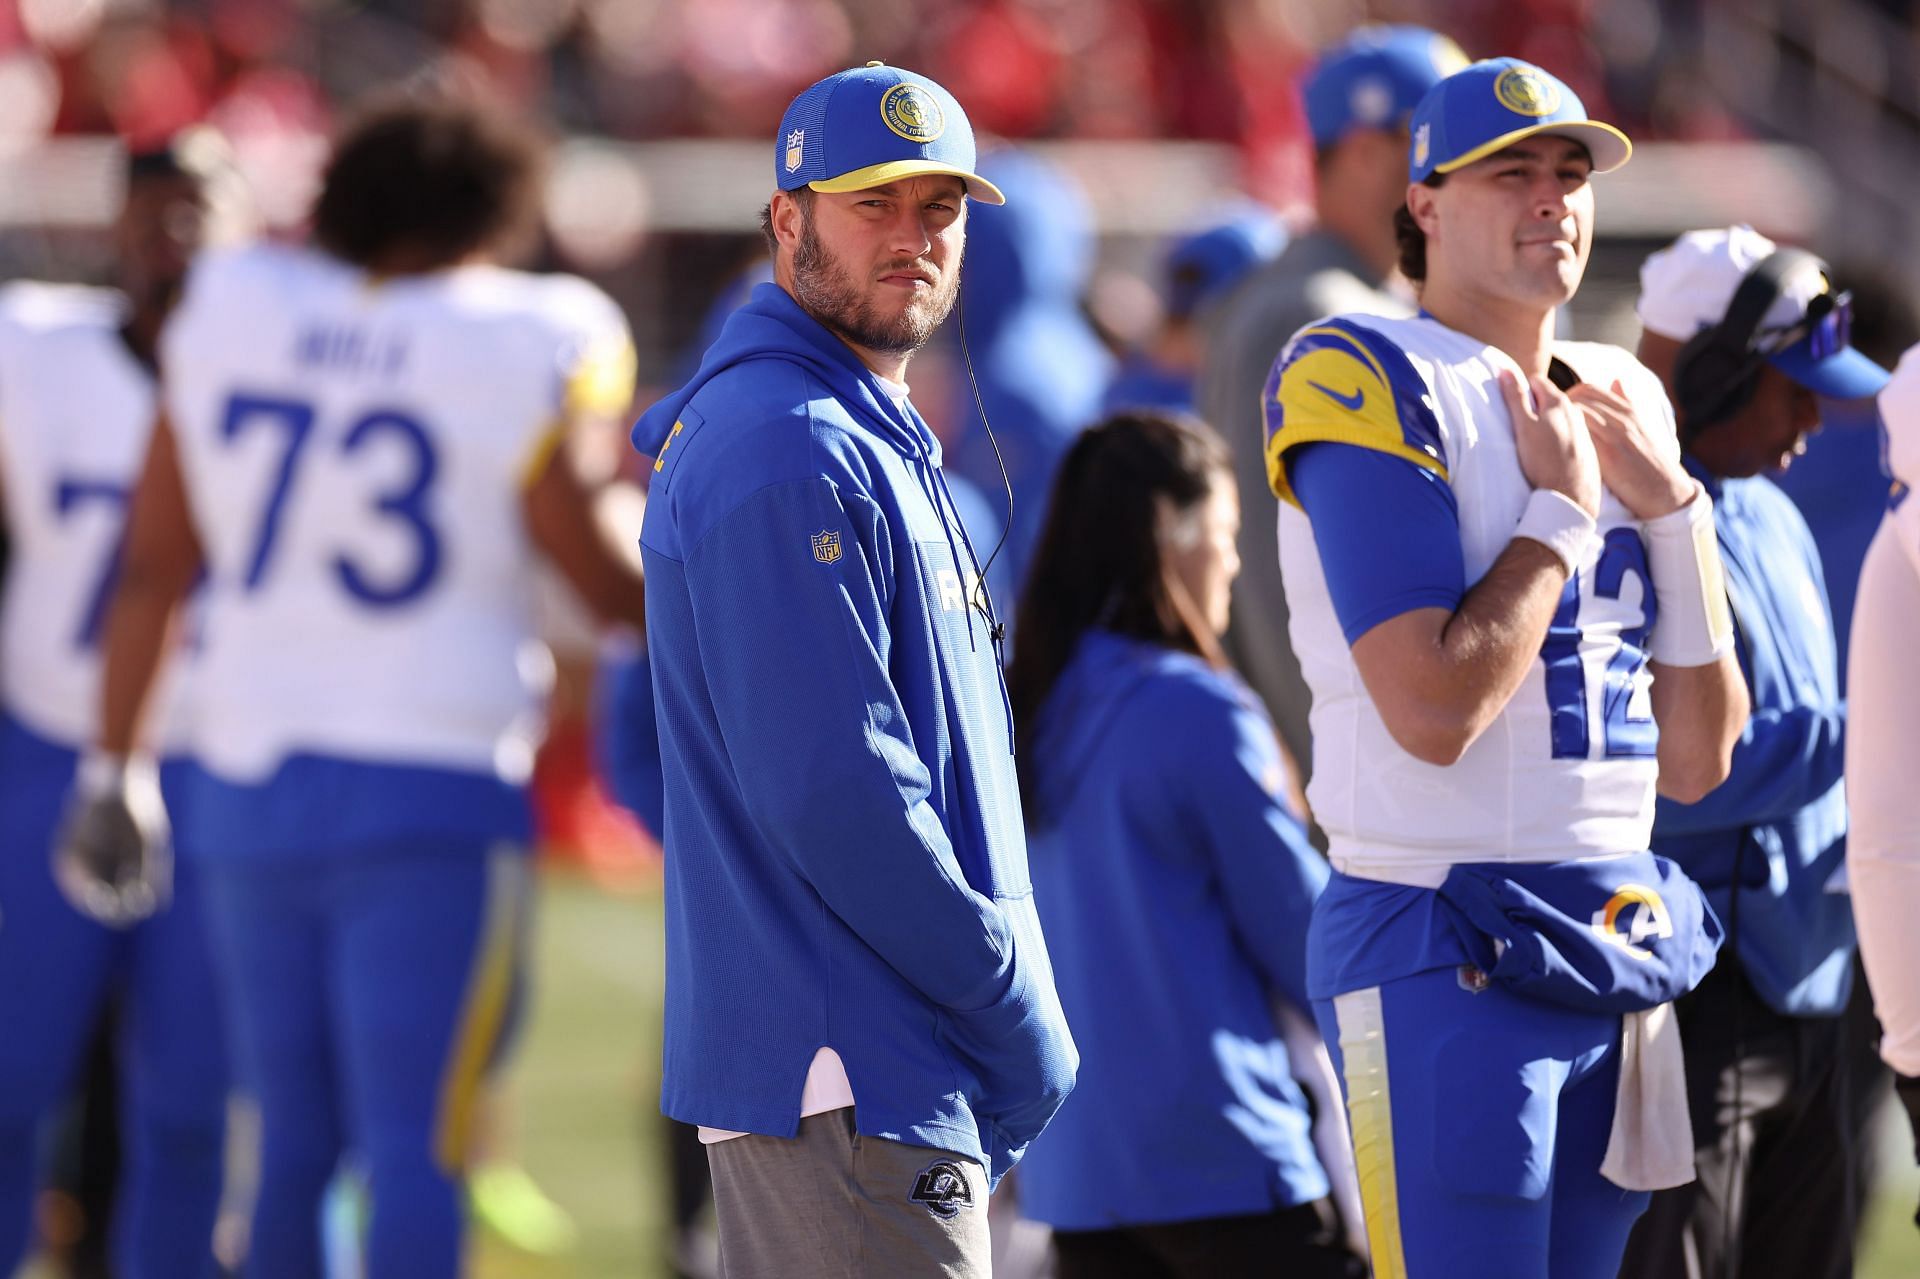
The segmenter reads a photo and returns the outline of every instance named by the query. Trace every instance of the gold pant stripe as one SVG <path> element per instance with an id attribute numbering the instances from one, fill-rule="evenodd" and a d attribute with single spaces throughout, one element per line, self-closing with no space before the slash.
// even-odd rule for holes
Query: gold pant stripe
<path id="1" fill-rule="evenodd" d="M 434 1144 L 436 1162 L 450 1176 L 460 1176 L 465 1170 L 473 1126 L 473 1117 L 481 1082 L 500 1033 L 512 987 L 523 903 L 528 890 L 529 858 L 511 845 L 502 845 L 489 852 L 485 912 L 467 995 L 443 1081 Z"/>
<path id="2" fill-rule="evenodd" d="M 1380 989 L 1375 987 L 1337 996 L 1334 1001 L 1353 1146 L 1374 1279 L 1403 1279 L 1407 1276 L 1399 1217 L 1384 1021 Z"/>

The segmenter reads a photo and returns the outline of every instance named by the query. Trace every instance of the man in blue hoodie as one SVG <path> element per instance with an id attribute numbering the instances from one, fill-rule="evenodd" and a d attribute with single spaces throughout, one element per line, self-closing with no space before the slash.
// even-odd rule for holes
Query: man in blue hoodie
<path id="1" fill-rule="evenodd" d="M 1652 848 L 1677 862 L 1701 885 L 1729 933 L 1721 961 L 1696 991 L 1675 1005 L 1685 1050 L 1697 1180 L 1657 1194 L 1632 1235 L 1623 1272 L 1644 1279 L 1728 1279 L 1732 1276 L 1839 1279 L 1852 1273 L 1854 1123 L 1848 1083 L 1853 1061 L 1841 1014 L 1848 1002 L 1856 937 L 1843 872 L 1848 818 L 1841 779 L 1847 710 L 1838 679 L 1835 638 L 1820 559 L 1803 516 L 1765 473 L 1787 467 L 1821 419 L 1817 396 L 1846 401 L 1876 394 L 1887 373 L 1849 345 L 1849 297 L 1832 285 L 1825 262 L 1739 226 L 1686 233 L 1642 268 L 1640 358 L 1661 375 L 1674 401 L 1686 468 L 1708 489 L 1736 627 L 1736 650 L 1753 705 L 1723 784 L 1694 804 L 1660 801 Z"/>
<path id="2" fill-rule="evenodd" d="M 988 1274 L 987 1194 L 1064 1100 L 1077 1067 L 1031 898 L 994 610 L 940 471 L 940 447 L 902 384 L 909 359 L 945 318 L 955 298 L 969 201 L 1001 202 L 1000 192 L 977 175 L 971 128 L 953 96 L 925 77 L 874 63 L 817 82 L 788 106 L 773 152 L 777 188 L 762 217 L 776 272 L 729 320 L 692 380 L 641 418 L 634 443 L 656 461 L 641 545 L 650 578 L 648 636 L 664 766 L 668 950 L 663 1110 L 702 1129 L 714 1177 L 723 1269 L 729 1275 Z"/>

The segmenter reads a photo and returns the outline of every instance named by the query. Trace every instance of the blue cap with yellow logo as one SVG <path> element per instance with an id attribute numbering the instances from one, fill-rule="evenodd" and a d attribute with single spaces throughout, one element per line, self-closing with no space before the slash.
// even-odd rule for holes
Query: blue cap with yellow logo
<path id="1" fill-rule="evenodd" d="M 964 180 L 969 197 L 990 204 L 1004 204 L 1002 192 L 974 172 L 976 153 L 971 125 L 956 99 L 934 80 L 903 69 L 873 62 L 829 76 L 801 92 L 788 107 L 776 138 L 775 159 L 776 186 L 787 191 L 805 186 L 829 193 L 863 190 L 920 174 L 948 174 Z"/>
<path id="2" fill-rule="evenodd" d="M 1530 136 L 1550 134 L 1576 140 L 1588 149 L 1594 172 L 1604 173 L 1622 166 L 1632 154 L 1631 142 L 1613 125 L 1590 119 L 1579 97 L 1565 83 L 1540 68 L 1510 57 L 1477 62 L 1437 83 L 1418 104 L 1411 119 L 1410 180 L 1418 183 L 1435 173 L 1450 173 Z"/>
<path id="3" fill-rule="evenodd" d="M 1303 84 L 1302 93 L 1314 145 L 1324 151 L 1356 128 L 1385 129 L 1400 126 L 1435 83 L 1470 64 L 1468 58 L 1451 38 L 1422 27 L 1407 25 L 1370 25 L 1359 28 L 1322 53 Z"/>

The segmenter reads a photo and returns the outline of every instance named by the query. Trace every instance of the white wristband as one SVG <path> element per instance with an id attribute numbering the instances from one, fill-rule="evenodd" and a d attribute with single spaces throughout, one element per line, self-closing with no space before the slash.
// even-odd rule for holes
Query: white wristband
<path id="1" fill-rule="evenodd" d="M 1571 576 L 1577 573 L 1596 535 L 1596 519 L 1568 497 L 1556 490 L 1534 489 L 1513 536 L 1540 542 L 1559 558 Z"/>
<path id="2" fill-rule="evenodd" d="M 1657 609 L 1649 645 L 1650 657 L 1666 666 L 1686 667 L 1708 666 L 1734 649 L 1734 629 L 1715 533 L 1712 501 L 1698 485 L 1694 497 L 1679 509 L 1642 525 Z"/>
<path id="3" fill-rule="evenodd" d="M 150 785 L 157 788 L 157 770 L 151 758 L 142 754 L 116 755 L 93 747 L 83 752 L 77 764 L 75 783 L 76 790 L 88 800 L 110 794 L 124 794 L 130 787 Z"/>

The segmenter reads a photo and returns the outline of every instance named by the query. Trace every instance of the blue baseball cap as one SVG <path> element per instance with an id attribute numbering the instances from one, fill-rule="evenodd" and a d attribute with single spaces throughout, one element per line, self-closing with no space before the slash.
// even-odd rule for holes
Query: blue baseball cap
<path id="1" fill-rule="evenodd" d="M 990 204 L 1004 204 L 1002 192 L 975 172 L 976 152 L 972 128 L 960 104 L 944 87 L 924 76 L 876 61 L 825 78 L 800 93 L 786 109 L 776 138 L 775 161 L 776 186 L 786 191 L 805 187 L 828 193 L 864 190 L 910 176 L 945 173 L 962 179 L 971 198 Z"/>
<path id="2" fill-rule="evenodd" d="M 1278 217 L 1264 208 L 1246 208 L 1174 241 L 1167 252 L 1168 310 L 1173 316 L 1188 317 L 1209 301 L 1225 293 L 1249 271 L 1277 256 L 1287 243 L 1287 230 Z"/>
<path id="3" fill-rule="evenodd" d="M 1605 173 L 1624 165 L 1632 153 L 1631 141 L 1615 126 L 1590 119 L 1579 97 L 1562 81 L 1536 66 L 1509 57 L 1477 62 L 1437 83 L 1416 106 L 1411 122 L 1410 181 L 1418 183 L 1435 173 L 1450 173 L 1525 138 L 1541 134 L 1565 137 L 1585 145 L 1596 173 Z"/>
<path id="4" fill-rule="evenodd" d="M 1404 122 L 1425 94 L 1441 80 L 1468 65 L 1468 58 L 1452 39 L 1422 27 L 1407 25 L 1375 25 L 1358 28 L 1340 43 L 1323 52 L 1304 83 L 1303 98 L 1315 147 L 1328 148 L 1355 127 L 1386 128 Z"/>

